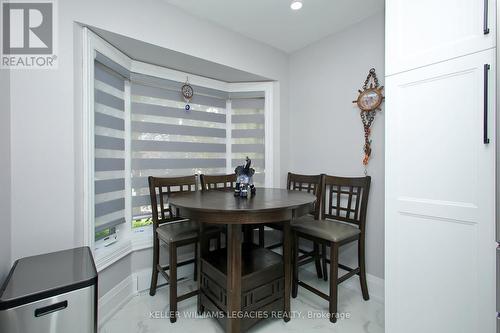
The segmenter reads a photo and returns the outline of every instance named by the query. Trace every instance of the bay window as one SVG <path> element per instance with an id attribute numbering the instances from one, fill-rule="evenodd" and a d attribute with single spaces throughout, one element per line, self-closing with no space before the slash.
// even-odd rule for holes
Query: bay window
<path id="1" fill-rule="evenodd" d="M 126 157 L 125 150 L 125 121 L 124 117 L 125 105 L 125 78 L 102 63 L 96 57 L 94 68 L 94 169 L 94 219 L 96 240 L 113 234 L 116 226 L 125 222 L 125 180 L 126 176 L 125 169 L 125 161 Z"/>
<path id="2" fill-rule="evenodd" d="M 265 173 L 272 156 L 268 150 L 266 123 L 272 111 L 271 103 L 265 100 L 272 98 L 272 83 L 261 83 L 233 84 L 200 77 L 132 60 L 85 28 L 87 37 L 87 53 L 89 58 L 86 62 L 88 107 L 84 113 L 88 129 L 87 156 L 92 162 L 85 171 L 88 187 L 87 209 L 91 212 L 85 222 L 93 234 L 88 243 L 96 249 L 97 268 L 103 255 L 109 264 L 117 253 L 123 255 L 134 250 L 134 240 L 139 232 L 143 237 L 143 248 L 149 246 L 152 238 L 150 234 L 151 210 L 147 176 L 168 177 L 197 174 L 219 174 L 232 173 L 237 165 L 243 164 L 246 157 L 250 157 L 256 172 L 254 181 L 257 186 L 273 186 L 272 178 Z M 184 110 L 186 104 L 179 90 L 187 78 L 195 91 L 188 110 Z"/>

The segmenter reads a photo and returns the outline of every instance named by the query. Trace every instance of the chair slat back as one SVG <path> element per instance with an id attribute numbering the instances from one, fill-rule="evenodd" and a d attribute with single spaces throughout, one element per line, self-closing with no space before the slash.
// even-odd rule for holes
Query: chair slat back
<path id="1" fill-rule="evenodd" d="M 371 178 L 370 176 L 354 178 L 332 176 L 324 175 L 323 201 L 324 203 L 323 218 L 329 218 L 357 225 L 363 232 L 365 227 L 367 207 Z"/>
<path id="2" fill-rule="evenodd" d="M 173 212 L 171 207 L 168 202 L 168 196 L 173 193 L 180 192 L 191 192 L 197 190 L 196 174 L 191 176 L 175 177 L 162 178 L 149 176 L 148 181 L 149 185 L 153 224 L 155 228 L 164 223 L 182 219 L 177 212 Z"/>
<path id="3" fill-rule="evenodd" d="M 224 190 L 222 191 L 234 189 L 236 185 L 236 178 L 237 180 L 236 174 L 218 175 L 204 175 L 200 175 L 200 179 L 202 191 L 217 190 Z"/>
<path id="4" fill-rule="evenodd" d="M 309 175 L 297 174 L 289 172 L 287 178 L 287 189 L 299 191 L 303 191 L 314 194 L 317 198 L 312 211 L 311 212 L 317 220 L 320 217 L 322 192 L 322 187 L 323 175 Z"/>

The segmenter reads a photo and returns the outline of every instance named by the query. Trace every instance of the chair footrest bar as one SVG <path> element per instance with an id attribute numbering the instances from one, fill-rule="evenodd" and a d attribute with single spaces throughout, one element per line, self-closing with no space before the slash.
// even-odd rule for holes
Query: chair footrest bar
<path id="1" fill-rule="evenodd" d="M 170 277 L 166 271 L 167 271 L 170 269 L 169 265 L 164 266 L 158 265 L 157 264 L 157 269 L 160 274 L 164 277 L 168 284 L 170 281 Z M 192 259 L 181 262 L 180 261 L 177 265 L 177 267 L 179 267 L 194 263 L 195 261 L 195 259 Z"/>
<path id="2" fill-rule="evenodd" d="M 158 289 L 162 287 L 168 286 L 169 284 L 169 282 L 165 282 L 167 283 L 158 284 L 157 286 L 157 290 Z M 180 277 L 182 278 L 178 278 L 177 281 L 177 282 L 181 282 L 184 281 L 188 279 L 187 277 Z"/>
<path id="3" fill-rule="evenodd" d="M 186 261 L 180 262 L 177 263 L 177 267 L 181 267 L 186 265 L 191 264 L 195 262 L 195 258 L 187 260 Z M 163 266 L 158 265 L 160 266 L 158 267 L 162 269 L 160 270 L 170 270 L 169 265 Z"/>
<path id="4" fill-rule="evenodd" d="M 298 259 L 299 261 L 309 257 L 313 257 L 315 256 L 315 252 L 313 251 L 307 251 L 299 248 L 298 251 L 300 253 L 302 253 L 302 255 L 298 256 Z"/>
<path id="5" fill-rule="evenodd" d="M 177 302 L 180 302 L 187 299 L 192 297 L 198 295 L 199 292 L 200 291 L 196 290 L 177 297 Z"/>
<path id="6" fill-rule="evenodd" d="M 350 272 L 356 269 L 359 269 L 357 268 L 352 268 L 345 265 L 339 263 L 338 266 L 340 268 L 343 270 Z M 328 264 L 330 261 L 331 260 L 327 260 Z"/>
<path id="7" fill-rule="evenodd" d="M 339 278 L 337 284 L 339 284 L 343 282 L 353 276 L 357 274 L 359 274 L 359 268 L 355 268 L 357 269 L 354 269 L 348 273 L 344 275 Z"/>
<path id="8" fill-rule="evenodd" d="M 298 251 L 300 253 L 310 255 L 314 254 L 314 251 L 310 251 L 302 249 L 299 248 Z"/>
<path id="9" fill-rule="evenodd" d="M 307 258 L 314 258 L 314 256 L 312 255 L 306 254 L 304 254 L 302 255 L 297 258 L 299 261 L 303 260 Z"/>
<path id="10" fill-rule="evenodd" d="M 304 288 L 322 298 L 326 300 L 327 301 L 329 301 L 329 296 L 317 289 L 301 281 L 297 281 L 298 285 Z"/>
<path id="11" fill-rule="evenodd" d="M 297 265 L 300 266 L 310 263 L 314 261 L 314 258 L 309 258 L 307 259 L 299 259 Z"/>
<path id="12" fill-rule="evenodd" d="M 266 249 L 271 250 L 277 248 L 282 247 L 283 244 L 281 243 L 275 243 L 277 244 L 273 244 L 266 247 Z"/>
<path id="13" fill-rule="evenodd" d="M 360 270 L 358 266 L 358 268 L 352 268 L 345 265 L 339 263 L 338 266 L 341 269 L 349 272 L 356 271 L 355 275 L 356 274 L 358 275 L 360 274 Z M 330 259 L 326 259 L 326 261 L 329 265 L 330 263 Z"/>
<path id="14" fill-rule="evenodd" d="M 164 277 L 168 284 L 169 282 L 170 284 L 170 277 L 166 272 L 165 270 L 161 269 L 161 267 L 162 266 L 158 265 L 158 272 Z"/>

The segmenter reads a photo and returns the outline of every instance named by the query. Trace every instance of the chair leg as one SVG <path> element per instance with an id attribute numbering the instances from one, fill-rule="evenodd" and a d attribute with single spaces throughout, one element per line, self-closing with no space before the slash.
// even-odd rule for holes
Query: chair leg
<path id="1" fill-rule="evenodd" d="M 327 260 L 327 251 L 326 244 L 323 244 L 322 247 L 322 259 L 323 275 L 324 281 L 328 281 L 328 277 Z"/>
<path id="2" fill-rule="evenodd" d="M 169 284 L 170 288 L 169 292 L 170 306 L 170 322 L 175 323 L 177 318 L 176 313 L 177 315 L 177 249 L 175 243 L 169 243 L 169 262 L 170 270 L 169 268 L 170 278 Z"/>
<path id="3" fill-rule="evenodd" d="M 318 279 L 321 279 L 323 276 L 321 266 L 321 259 L 319 249 L 319 244 L 315 242 L 313 242 L 313 254 L 315 262 L 316 270 Z"/>
<path id="4" fill-rule="evenodd" d="M 221 248 L 221 234 L 219 233 L 217 234 L 216 243 L 216 250 L 222 249 Z"/>
<path id="5" fill-rule="evenodd" d="M 337 314 L 338 292 L 338 251 L 339 247 L 337 243 L 331 243 L 330 246 L 330 295 L 329 303 L 330 321 L 334 324 L 337 320 Z"/>
<path id="6" fill-rule="evenodd" d="M 197 281 L 198 273 L 198 242 L 195 243 L 194 252 L 194 275 L 193 280 L 196 281 Z"/>
<path id="7" fill-rule="evenodd" d="M 298 253 L 299 255 L 298 246 L 298 236 L 296 232 L 292 231 L 292 298 L 296 298 L 298 293 Z"/>
<path id="8" fill-rule="evenodd" d="M 153 296 L 155 295 L 157 286 L 158 278 L 158 272 L 159 274 L 157 267 L 159 263 L 159 240 L 156 236 L 156 234 L 153 235 L 154 238 L 153 243 L 154 241 L 153 248 L 153 255 L 152 274 L 150 288 L 150 295 Z"/>
<path id="9" fill-rule="evenodd" d="M 249 244 L 253 244 L 254 236 L 253 234 L 254 230 L 254 229 L 252 225 L 244 225 L 242 226 L 243 234 L 243 242 Z"/>
<path id="10" fill-rule="evenodd" d="M 264 248 L 265 244 L 265 240 L 264 236 L 265 230 L 263 225 L 260 225 L 259 228 L 259 246 L 260 248 Z"/>
<path id="11" fill-rule="evenodd" d="M 204 231 L 205 229 L 205 224 L 200 222 L 199 236 L 199 240 L 195 256 L 197 268 L 200 267 L 199 261 L 204 257 L 204 252 L 206 255 L 205 249 L 206 251 L 206 236 Z M 202 280 L 201 269 L 197 269 L 197 275 L 198 279 L 197 286 L 198 290 L 197 301 L 197 310 L 199 315 L 204 314 L 204 307 L 201 302 L 201 294 Z"/>
<path id="12" fill-rule="evenodd" d="M 224 242 L 226 249 L 228 246 L 228 229 L 226 225 L 225 230 L 224 238 L 225 242 L 225 244 Z"/>
<path id="13" fill-rule="evenodd" d="M 363 298 L 365 301 L 369 300 L 369 294 L 368 290 L 366 277 L 365 258 L 365 244 L 364 237 L 361 237 L 358 241 L 358 263 L 360 270 L 359 274 L 361 287 Z"/>

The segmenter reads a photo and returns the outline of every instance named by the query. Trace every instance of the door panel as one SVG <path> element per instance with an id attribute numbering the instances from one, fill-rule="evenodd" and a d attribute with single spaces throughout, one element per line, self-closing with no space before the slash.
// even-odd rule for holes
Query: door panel
<path id="1" fill-rule="evenodd" d="M 494 172 L 495 142 L 494 138 L 495 54 L 494 49 L 399 74 L 386 78 L 386 229 L 386 332 L 437 332 L 495 332 L 495 291 Z M 483 144 L 484 76 L 484 64 L 492 64 L 489 73 L 489 120 L 490 145 Z"/>
<path id="2" fill-rule="evenodd" d="M 489 33 L 484 35 L 485 0 L 426 0 L 414 1 L 386 0 L 386 74 L 390 75 L 487 49 L 495 46 L 495 34 L 496 0 L 488 0 L 488 21 Z"/>
<path id="3" fill-rule="evenodd" d="M 475 329 L 477 322 L 469 317 L 478 314 L 478 296 L 477 287 L 480 283 L 477 264 L 479 259 L 475 243 L 470 240 L 477 238 L 477 225 L 471 224 L 461 224 L 451 221 L 403 214 L 400 218 L 404 226 L 399 230 L 397 242 L 399 249 L 406 249 L 399 252 L 396 259 L 398 271 L 394 279 L 395 283 L 392 287 L 401 292 L 396 300 L 398 311 L 398 325 L 396 329 L 388 332 L 441 332 L 457 333 L 488 332 Z"/>

